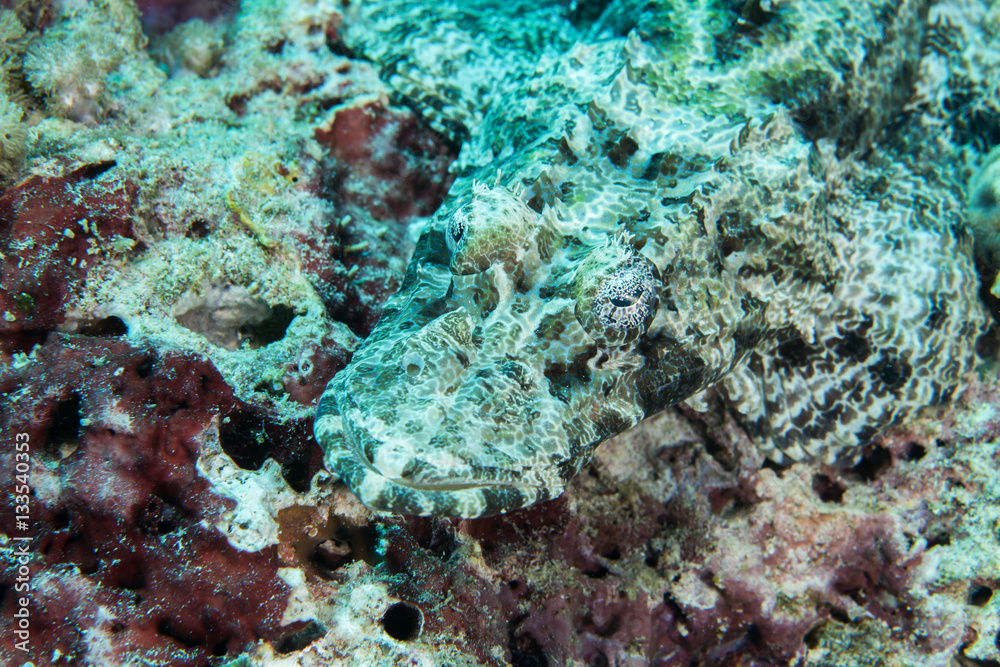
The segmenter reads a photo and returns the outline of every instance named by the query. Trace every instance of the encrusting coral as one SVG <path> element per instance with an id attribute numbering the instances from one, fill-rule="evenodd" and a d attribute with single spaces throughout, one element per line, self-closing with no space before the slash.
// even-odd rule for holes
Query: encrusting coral
<path id="1" fill-rule="evenodd" d="M 24 47 L 25 29 L 13 12 L 7 9 L 0 9 L 0 184 L 6 184 L 12 181 L 14 176 L 19 170 L 28 149 L 27 145 L 28 137 L 27 127 L 23 121 L 24 109 L 9 96 L 15 91 L 11 70 L 19 67 L 19 59 Z"/>
<path id="2" fill-rule="evenodd" d="M 172 69 L 181 68 L 202 77 L 207 77 L 217 72 L 224 49 L 224 26 L 218 21 L 209 23 L 197 17 L 180 24 L 153 44 L 151 50 Z"/>
<path id="3" fill-rule="evenodd" d="M 66 7 L 61 21 L 36 38 L 26 52 L 23 65 L 26 78 L 35 90 L 44 96 L 55 113 L 77 121 L 94 121 L 106 111 L 107 76 L 116 71 L 122 62 L 141 53 L 145 40 L 139 21 L 139 12 L 133 0 L 96 0 L 76 6 Z"/>
<path id="4" fill-rule="evenodd" d="M 8 183 L 18 171 L 27 152 L 27 129 L 23 121 L 24 112 L 22 108 L 10 100 L 4 92 L 0 89 L 0 183 Z"/>

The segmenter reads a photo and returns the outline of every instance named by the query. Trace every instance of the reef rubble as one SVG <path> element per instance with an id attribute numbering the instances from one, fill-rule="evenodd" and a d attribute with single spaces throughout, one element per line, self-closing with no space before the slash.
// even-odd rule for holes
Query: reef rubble
<path id="1" fill-rule="evenodd" d="M 718 397 L 673 407 L 606 443 L 560 498 L 502 516 L 467 520 L 375 515 L 325 469 L 311 429 L 316 400 L 377 322 L 383 301 L 400 286 L 422 222 L 442 204 L 462 162 L 460 145 L 422 121 L 342 38 L 348 3 L 331 0 L 244 0 L 240 3 L 49 0 L 4 4 L 0 152 L 0 620 L 2 664 L 314 667 L 396 665 L 551 667 L 989 666 L 1000 663 L 1000 393 L 995 331 L 982 339 L 982 364 L 955 400 L 881 434 L 852 469 L 807 462 L 781 466 L 766 461 Z M 958 175 L 991 193 L 987 176 L 972 177 L 1000 137 L 1000 6 L 984 0 L 942 0 L 926 10 L 927 35 L 906 107 L 909 126 L 927 132 L 923 154 L 959 155 Z M 720 12 L 778 11 L 782 2 L 718 2 Z M 995 266 L 982 256 L 983 296 L 996 316 Z M 569 22 L 592 21 L 597 3 L 561 3 Z M 981 194 L 973 203 L 980 220 L 997 220 L 997 202 Z M 19 469 L 20 441 L 31 445 L 27 473 Z M 19 639 L 21 608 L 29 619 L 27 644 Z"/>

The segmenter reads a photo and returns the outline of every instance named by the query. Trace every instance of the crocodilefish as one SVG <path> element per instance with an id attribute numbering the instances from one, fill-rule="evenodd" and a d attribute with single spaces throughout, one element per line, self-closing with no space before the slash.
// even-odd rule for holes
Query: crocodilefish
<path id="1" fill-rule="evenodd" d="M 724 401 L 766 456 L 778 462 L 812 459 L 847 465 L 878 432 L 922 407 L 947 401 L 975 362 L 975 342 L 986 326 L 960 200 L 947 169 L 908 152 L 899 120 L 915 75 L 929 2 L 724 0 L 582 3 L 479 0 L 459 3 L 388 0 L 351 3 L 344 33 L 351 49 L 377 63 L 397 99 L 461 149 L 449 198 L 423 228 L 400 290 L 386 302 L 379 324 L 329 385 L 318 405 L 314 431 L 328 466 L 371 509 L 405 514 L 474 517 L 510 511 L 557 496 L 589 460 L 599 443 L 680 402 L 696 405 L 710 392 Z"/>

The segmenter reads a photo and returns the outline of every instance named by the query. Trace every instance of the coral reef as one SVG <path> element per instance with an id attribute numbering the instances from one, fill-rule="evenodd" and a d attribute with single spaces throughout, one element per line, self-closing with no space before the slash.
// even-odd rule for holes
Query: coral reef
<path id="1" fill-rule="evenodd" d="M 150 47 L 157 59 L 165 63 L 172 72 L 182 69 L 202 77 L 207 77 L 216 74 L 224 49 L 224 24 L 220 21 L 208 23 L 198 18 L 193 18 L 178 25 L 155 44 Z"/>
<path id="2" fill-rule="evenodd" d="M 124 61 L 139 54 L 145 40 L 139 22 L 138 7 L 130 0 L 98 0 L 83 5 L 73 12 L 67 7 L 61 19 L 33 42 L 24 57 L 23 65 L 26 78 L 37 91 L 43 94 L 55 113 L 77 121 L 94 121 L 107 110 L 106 79 Z"/>
<path id="3" fill-rule="evenodd" d="M 980 366 L 962 378 L 954 401 L 918 413 L 864 445 L 852 468 L 811 461 L 780 464 L 767 460 L 722 389 L 662 412 L 601 445 L 562 496 L 500 517 L 465 520 L 374 514 L 323 466 L 323 453 L 311 434 L 317 401 L 376 325 L 386 299 L 406 281 L 406 266 L 430 217 L 464 191 L 485 150 L 511 160 L 522 138 L 465 140 L 474 122 L 493 122 L 468 110 L 426 117 L 414 98 L 428 72 L 378 69 L 360 54 L 358 3 L 312 0 L 177 3 L 67 0 L 5 4 L 0 145 L 0 557 L 0 663 L 13 665 L 364 666 L 381 665 L 514 666 L 982 666 L 1000 663 L 1000 539 L 1000 399 L 994 330 L 979 340 Z M 996 211 L 981 193 L 995 188 L 997 12 L 996 3 L 975 0 L 905 3 L 886 15 L 888 43 L 903 49 L 914 69 L 895 70 L 886 54 L 825 53 L 819 40 L 796 52 L 811 29 L 838 43 L 850 23 L 834 27 L 790 2 L 699 2 L 718 14 L 705 43 L 734 58 L 733 45 L 768 38 L 774 61 L 747 61 L 747 71 L 785 73 L 783 80 L 757 79 L 767 103 L 795 91 L 787 121 L 816 134 L 810 166 L 823 176 L 836 216 L 896 224 L 893 201 L 913 202 L 915 225 L 936 214 L 960 226 Z M 517 47 L 536 50 L 542 68 L 580 35 L 648 33 L 673 2 L 652 3 L 637 25 L 611 22 L 604 3 L 513 3 L 502 11 L 524 14 L 488 44 L 456 36 L 455 51 L 484 47 L 491 58 L 535 22 L 542 26 Z M 822 59 L 852 73 L 828 90 L 797 64 Z M 541 182 L 525 186 L 529 209 L 566 195 Z M 840 184 L 861 182 L 879 205 L 856 207 Z M 629 142 L 608 134 L 608 154 L 630 166 Z M 734 252 L 740 218 L 713 228 Z M 491 14 L 453 28 L 466 36 L 497 19 Z M 494 110 L 525 117 L 544 92 L 524 104 Z M 745 147 L 764 136 L 756 125 L 740 136 Z M 379 45 L 388 52 L 404 43 L 385 35 Z M 520 63 L 507 62 L 502 71 L 525 75 Z"/>
<path id="4" fill-rule="evenodd" d="M 23 121 L 23 110 L 9 99 L 6 94 L 0 91 L 0 182 L 5 183 L 9 181 L 13 174 L 17 173 L 27 150 L 27 133 Z"/>
<path id="5" fill-rule="evenodd" d="M 121 337 L 53 335 L 32 354 L 32 361 L 5 370 L 1 390 L 12 399 L 7 402 L 8 428 L 28 433 L 32 441 L 46 444 L 33 453 L 39 466 L 32 475 L 37 509 L 32 518 L 40 528 L 34 536 L 38 559 L 32 566 L 33 648 L 37 656 L 59 656 L 68 663 L 113 664 L 122 657 L 176 665 L 204 664 L 208 657 L 239 649 L 262 637 L 277 641 L 301 628 L 280 625 L 287 588 L 276 575 L 280 566 L 274 546 L 250 552 L 231 546 L 225 535 L 202 522 L 225 507 L 223 500 L 198 473 L 199 439 L 208 428 L 217 429 L 219 420 L 230 420 L 224 440 L 235 440 L 240 460 L 253 456 L 235 432 L 240 422 L 253 421 L 253 410 L 236 400 L 213 366 L 202 358 L 133 347 Z"/>
<path id="6" fill-rule="evenodd" d="M 24 47 L 25 29 L 14 12 L 6 9 L 0 9 L 0 185 L 6 185 L 20 168 L 27 151 L 27 129 L 23 122 L 24 110 L 10 96 L 17 97 L 15 84 L 16 74 L 10 70 L 15 68 Z"/>
<path id="7" fill-rule="evenodd" d="M 90 267 L 105 257 L 127 254 L 141 248 L 133 224 L 135 189 L 129 182 L 106 179 L 95 185 L 93 175 L 109 168 L 114 161 L 71 165 L 60 175 L 29 177 L 5 191 L 0 200 L 4 222 L 2 233 L 4 247 L 3 276 L 0 286 L 0 307 L 3 311 L 4 348 L 7 353 L 31 347 L 29 341 L 23 341 L 14 334 L 26 335 L 53 329 L 64 321 L 68 299 Z"/>

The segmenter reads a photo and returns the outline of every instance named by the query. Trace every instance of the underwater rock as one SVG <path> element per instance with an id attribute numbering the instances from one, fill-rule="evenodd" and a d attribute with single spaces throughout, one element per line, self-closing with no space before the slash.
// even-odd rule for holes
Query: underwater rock
<path id="1" fill-rule="evenodd" d="M 156 59 L 163 61 L 173 71 L 184 70 L 205 78 L 217 73 L 225 46 L 223 39 L 224 35 L 224 26 L 221 21 L 206 22 L 199 18 L 191 18 L 181 23 L 150 47 Z"/>
<path id="2" fill-rule="evenodd" d="M 200 32 L 203 28 L 197 24 L 213 23 L 217 20 L 231 19 L 240 4 L 234 0 L 137 0 L 136 4 L 141 14 L 141 20 L 146 33 L 161 34 L 180 26 L 188 26 L 182 29 L 183 32 L 193 31 Z M 205 45 L 200 40 L 203 35 L 199 35 L 195 37 L 195 47 Z"/>
<path id="3" fill-rule="evenodd" d="M 143 248 L 134 225 L 136 184 L 114 172 L 103 178 L 96 178 L 115 167 L 113 160 L 66 167 L 62 175 L 30 177 L 5 191 L 0 199 L 0 247 L 3 256 L 0 272 L 0 331 L 6 334 L 3 342 L 4 352 L 30 349 L 30 343 L 18 343 L 22 336 L 31 337 L 33 331 L 50 330 L 63 322 L 71 295 L 91 267 L 107 257 L 127 255 Z"/>
<path id="4" fill-rule="evenodd" d="M 119 659 L 144 659 L 162 664 L 199 665 L 213 656 L 246 649 L 263 637 L 278 642 L 301 627 L 280 624 L 289 588 L 278 578 L 279 563 L 274 545 L 250 553 L 235 548 L 205 521 L 225 511 L 227 501 L 197 471 L 203 439 L 209 432 L 246 466 L 269 441 L 269 432 L 288 443 L 307 442 L 291 424 L 281 424 L 237 400 L 209 361 L 180 353 L 159 353 L 148 347 L 134 347 L 121 338 L 52 335 L 29 356 L 0 372 L 0 390 L 6 395 L 3 439 L 26 432 L 33 454 L 32 535 L 37 558 L 32 565 L 32 616 L 35 658 L 58 655 L 65 661 L 116 664 Z M 318 456 L 289 450 L 285 470 L 318 465 Z M 14 470 L 13 449 L 2 451 L 3 464 Z M 4 616 L 12 618 L 14 596 L 4 597 Z M 12 515 L 4 513 L 4 532 L 13 535 Z M 3 486 L 13 496 L 11 478 Z"/>
<path id="5" fill-rule="evenodd" d="M 337 265 L 348 269 L 346 277 L 331 266 L 331 257 L 316 257 L 309 265 L 330 317 L 346 323 L 359 336 L 367 336 L 379 318 L 383 301 L 399 287 L 401 272 L 398 260 L 410 252 L 413 242 L 407 238 L 407 225 L 413 220 L 430 214 L 439 207 L 453 178 L 447 171 L 457 155 L 441 138 L 423 126 L 414 114 L 404 109 L 387 108 L 381 102 L 361 99 L 356 104 L 337 106 L 325 123 L 315 129 L 314 139 L 328 151 L 321 168 L 325 175 L 318 186 L 323 196 L 333 202 L 336 218 L 326 232 L 339 246 L 331 249 L 339 255 Z"/>
<path id="6" fill-rule="evenodd" d="M 327 195 L 345 212 L 360 209 L 367 211 L 374 222 L 395 221 L 407 222 L 415 218 L 430 215 L 439 207 L 453 178 L 448 173 L 448 168 L 457 155 L 436 135 L 423 126 L 417 116 L 408 110 L 387 108 L 381 102 L 374 101 L 336 108 L 326 123 L 316 129 L 314 135 L 319 144 L 329 149 L 330 169 Z"/>
<path id="7" fill-rule="evenodd" d="M 4 92 L 0 89 L 0 183 L 7 184 L 13 175 L 18 172 L 27 150 L 27 131 L 23 121 L 24 111 L 15 103 L 10 100 Z"/>
<path id="8" fill-rule="evenodd" d="M 24 76 L 38 94 L 42 95 L 54 113 L 75 121 L 92 123 L 108 111 L 107 78 L 126 60 L 141 55 L 145 40 L 140 26 L 138 8 L 132 0 L 97 0 L 81 5 L 75 12 L 63 8 L 62 20 L 49 27 L 33 41 L 25 54 L 23 64 Z"/>

